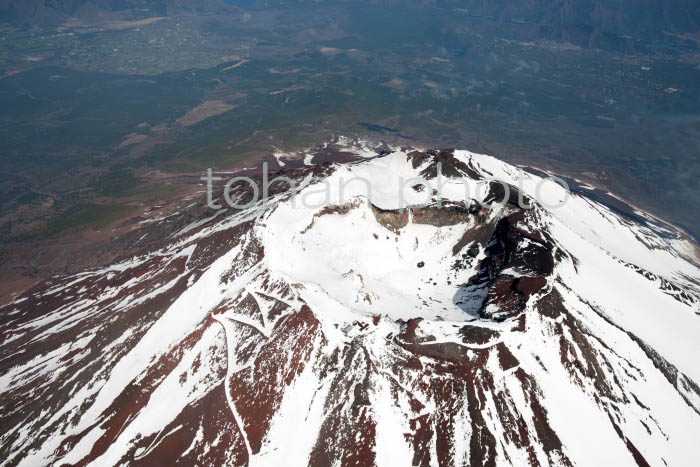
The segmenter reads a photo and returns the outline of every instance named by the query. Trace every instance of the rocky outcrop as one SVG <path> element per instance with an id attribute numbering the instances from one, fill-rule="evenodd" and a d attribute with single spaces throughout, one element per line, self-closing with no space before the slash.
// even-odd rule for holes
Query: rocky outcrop
<path id="1" fill-rule="evenodd" d="M 478 272 L 465 286 L 466 290 L 486 289 L 486 296 L 478 312 L 482 317 L 499 321 L 516 315 L 523 310 L 529 298 L 545 287 L 548 278 L 552 273 L 554 265 L 553 246 L 550 242 L 544 241 L 541 234 L 535 235 L 530 234 L 517 227 L 518 222 L 522 222 L 527 214 L 517 211 L 496 222 L 491 236 L 484 251 L 485 258 L 480 263 Z M 511 272 L 504 273 L 505 269 Z"/>
<path id="2" fill-rule="evenodd" d="M 414 151 L 408 154 L 408 157 L 411 162 L 414 169 L 421 169 L 420 175 L 426 179 L 431 180 L 437 177 L 439 173 L 448 178 L 453 178 L 466 176 L 475 180 L 480 180 L 484 178 L 482 174 L 477 171 L 471 163 L 466 163 L 456 158 L 453 149 L 444 149 L 440 150 Z"/>
<path id="3" fill-rule="evenodd" d="M 439 205 L 436 203 L 423 207 L 410 208 L 412 216 L 412 222 L 419 224 L 427 224 L 437 227 L 441 227 L 466 223 L 473 220 L 473 214 L 462 204 L 445 201 Z"/>
<path id="4" fill-rule="evenodd" d="M 407 209 L 397 210 L 388 210 L 379 208 L 372 204 L 370 204 L 371 210 L 379 224 L 391 231 L 395 233 L 399 233 L 401 229 L 407 225 L 409 220 L 409 214 Z"/>

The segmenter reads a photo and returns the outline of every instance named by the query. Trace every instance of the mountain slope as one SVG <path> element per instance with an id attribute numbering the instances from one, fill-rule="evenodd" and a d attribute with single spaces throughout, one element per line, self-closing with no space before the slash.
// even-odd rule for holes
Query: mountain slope
<path id="1" fill-rule="evenodd" d="M 171 230 L 160 247 L 102 269 L 54 279 L 35 288 L 1 309 L 0 381 L 2 386 L 0 452 L 4 465 L 389 465 L 693 465 L 700 435 L 700 342 L 700 272 L 685 241 L 670 227 L 640 212 L 633 219 L 575 192 L 561 208 L 544 208 L 566 197 L 560 186 L 520 170 L 492 158 L 463 151 L 384 150 L 381 154 L 345 147 L 343 155 L 354 162 L 291 169 L 283 173 L 302 187 L 295 198 L 282 181 L 273 185 L 273 199 L 244 209 L 188 210 L 146 226 L 138 235 Z M 508 202 L 485 210 L 475 202 L 504 198 L 505 188 L 490 178 L 510 182 Z M 253 196 L 247 185 L 234 185 L 234 198 L 243 203 Z"/>

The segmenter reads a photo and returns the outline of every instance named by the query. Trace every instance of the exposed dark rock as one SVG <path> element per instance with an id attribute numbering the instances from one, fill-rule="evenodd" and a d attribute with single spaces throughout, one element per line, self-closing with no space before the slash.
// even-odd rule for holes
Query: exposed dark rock
<path id="1" fill-rule="evenodd" d="M 516 289 L 520 292 L 526 302 L 532 294 L 537 292 L 545 286 L 547 282 L 546 278 L 542 276 L 530 277 L 524 276 L 519 278 L 515 281 L 515 285 Z"/>
<path id="2" fill-rule="evenodd" d="M 425 162 L 431 159 L 431 155 L 426 152 L 417 151 L 413 151 L 407 154 L 407 158 L 411 161 L 413 169 L 417 169 L 420 166 Z"/>
<path id="3" fill-rule="evenodd" d="M 467 344 L 480 345 L 485 344 L 499 336 L 499 332 L 485 327 L 472 325 L 466 325 L 459 329 L 459 333 L 462 337 L 462 341 Z"/>
<path id="4" fill-rule="evenodd" d="M 496 346 L 499 362 L 503 370 L 506 371 L 515 367 L 519 365 L 519 361 L 517 359 L 503 342 L 499 342 Z"/>
<path id="5" fill-rule="evenodd" d="M 300 233 L 305 233 L 313 227 L 317 218 L 327 215 L 337 214 L 338 215 L 344 215 L 350 212 L 350 211 L 359 207 L 360 203 L 359 199 L 346 203 L 342 205 L 328 205 L 323 207 L 314 215 L 310 224 L 304 229 Z"/>
<path id="6" fill-rule="evenodd" d="M 371 209 L 378 223 L 392 232 L 397 233 L 408 224 L 409 214 L 407 209 L 399 210 L 386 210 L 379 208 L 372 204 L 371 205 Z"/>
<path id="7" fill-rule="evenodd" d="M 494 181 L 490 181 L 488 187 L 488 191 L 482 203 L 487 206 L 493 203 L 500 204 L 504 201 L 506 193 L 505 186 L 501 183 Z M 521 195 L 519 189 L 513 185 L 508 184 L 508 198 L 505 203 L 508 205 L 524 209 L 528 209 L 531 204 L 531 199 L 525 195 Z"/>
<path id="8" fill-rule="evenodd" d="M 519 293 L 515 287 L 516 279 L 512 276 L 504 275 L 498 277 L 491 282 L 489 286 L 487 296 L 481 308 L 480 313 L 482 317 L 499 321 L 516 314 L 521 310 L 524 304 L 523 296 Z"/>
<path id="9" fill-rule="evenodd" d="M 499 220 L 495 225 L 484 251 L 486 256 L 480 264 L 478 273 L 472 277 L 466 287 L 487 287 L 487 293 L 479 312 L 482 317 L 499 321 L 518 314 L 523 309 L 529 298 L 546 285 L 546 277 L 552 274 L 554 263 L 551 244 L 544 240 L 543 234 L 536 236 L 522 230 L 515 225 L 525 217 L 524 213 L 517 211 L 512 214 Z M 476 227 L 467 231 L 453 249 L 462 248 L 469 240 L 478 238 L 483 242 L 485 230 Z M 501 274 L 506 269 L 511 269 L 525 276 L 519 277 L 510 274 Z M 477 245 L 476 241 L 472 246 Z"/>
<path id="10" fill-rule="evenodd" d="M 491 238 L 496 228 L 496 222 L 489 222 L 489 223 L 477 225 L 466 229 L 463 235 L 454 246 L 452 250 L 453 255 L 457 255 L 465 246 L 473 242 L 484 248 Z"/>
<path id="11" fill-rule="evenodd" d="M 439 151 L 433 150 L 429 150 L 422 156 L 417 159 L 421 164 L 416 165 L 416 157 L 412 161 L 415 169 L 427 160 L 431 161 L 428 166 L 421 170 L 420 175 L 429 180 L 436 178 L 439 170 L 442 176 L 449 178 L 452 177 L 460 177 L 467 176 L 473 179 L 478 180 L 484 178 L 472 168 L 455 157 L 453 149 L 444 149 Z"/>
<path id="12" fill-rule="evenodd" d="M 462 204 L 447 202 L 443 202 L 440 206 L 433 204 L 428 206 L 422 207 L 411 208 L 412 218 L 412 222 L 419 224 L 427 224 L 439 227 L 454 225 L 468 222 L 471 216 L 467 208 Z"/>
<path id="13" fill-rule="evenodd" d="M 468 353 L 469 349 L 466 347 L 452 342 L 440 343 L 429 343 L 413 344 L 401 344 L 407 349 L 419 355 L 438 360 L 453 361 L 453 362 L 468 361 L 470 358 Z"/>

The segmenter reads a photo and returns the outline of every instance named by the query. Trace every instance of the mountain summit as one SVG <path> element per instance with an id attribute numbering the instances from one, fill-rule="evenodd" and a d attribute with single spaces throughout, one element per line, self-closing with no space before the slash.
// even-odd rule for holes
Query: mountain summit
<path id="1" fill-rule="evenodd" d="M 595 188 L 571 183 L 571 194 L 540 171 L 514 167 L 491 157 L 458 150 L 344 148 L 344 162 L 307 166 L 280 158 L 284 178 L 272 183 L 269 199 L 258 199 L 251 183 L 230 183 L 229 199 L 241 205 L 232 209 L 216 191 L 217 211 L 193 205 L 164 219 L 149 219 L 134 235 L 157 239 L 155 246 L 104 268 L 53 279 L 30 290 L 0 310 L 1 456 L 4 465 L 209 465 L 320 466 L 547 465 L 686 466 L 698 459 L 700 432 L 700 271 L 693 245 L 674 228 Z"/>

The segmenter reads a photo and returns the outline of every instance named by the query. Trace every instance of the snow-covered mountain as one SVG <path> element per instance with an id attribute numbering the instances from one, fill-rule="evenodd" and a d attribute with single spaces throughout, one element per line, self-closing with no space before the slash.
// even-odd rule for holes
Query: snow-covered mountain
<path id="1" fill-rule="evenodd" d="M 113 265 L 42 283 L 0 310 L 0 420 L 0 463 L 10 466 L 67 465 L 460 466 L 464 465 L 695 466 L 700 453 L 700 273 L 694 246 L 671 227 L 645 213 L 606 206 L 590 187 L 580 186 L 569 197 L 555 182 L 541 183 L 543 173 L 518 169 L 491 157 L 463 151 L 391 150 L 376 154 L 364 148 L 344 148 L 344 157 L 355 161 L 294 168 L 287 158 L 285 175 L 302 187 L 295 197 L 281 181 L 274 185 L 272 198 L 245 209 L 191 207 L 169 217 L 145 223 L 135 236 L 158 235 L 159 245 Z M 502 198 L 506 189 L 493 178 L 511 183 L 508 202 L 486 210 L 476 202 Z M 234 185 L 234 198 L 242 203 L 253 195 L 248 185 Z"/>

